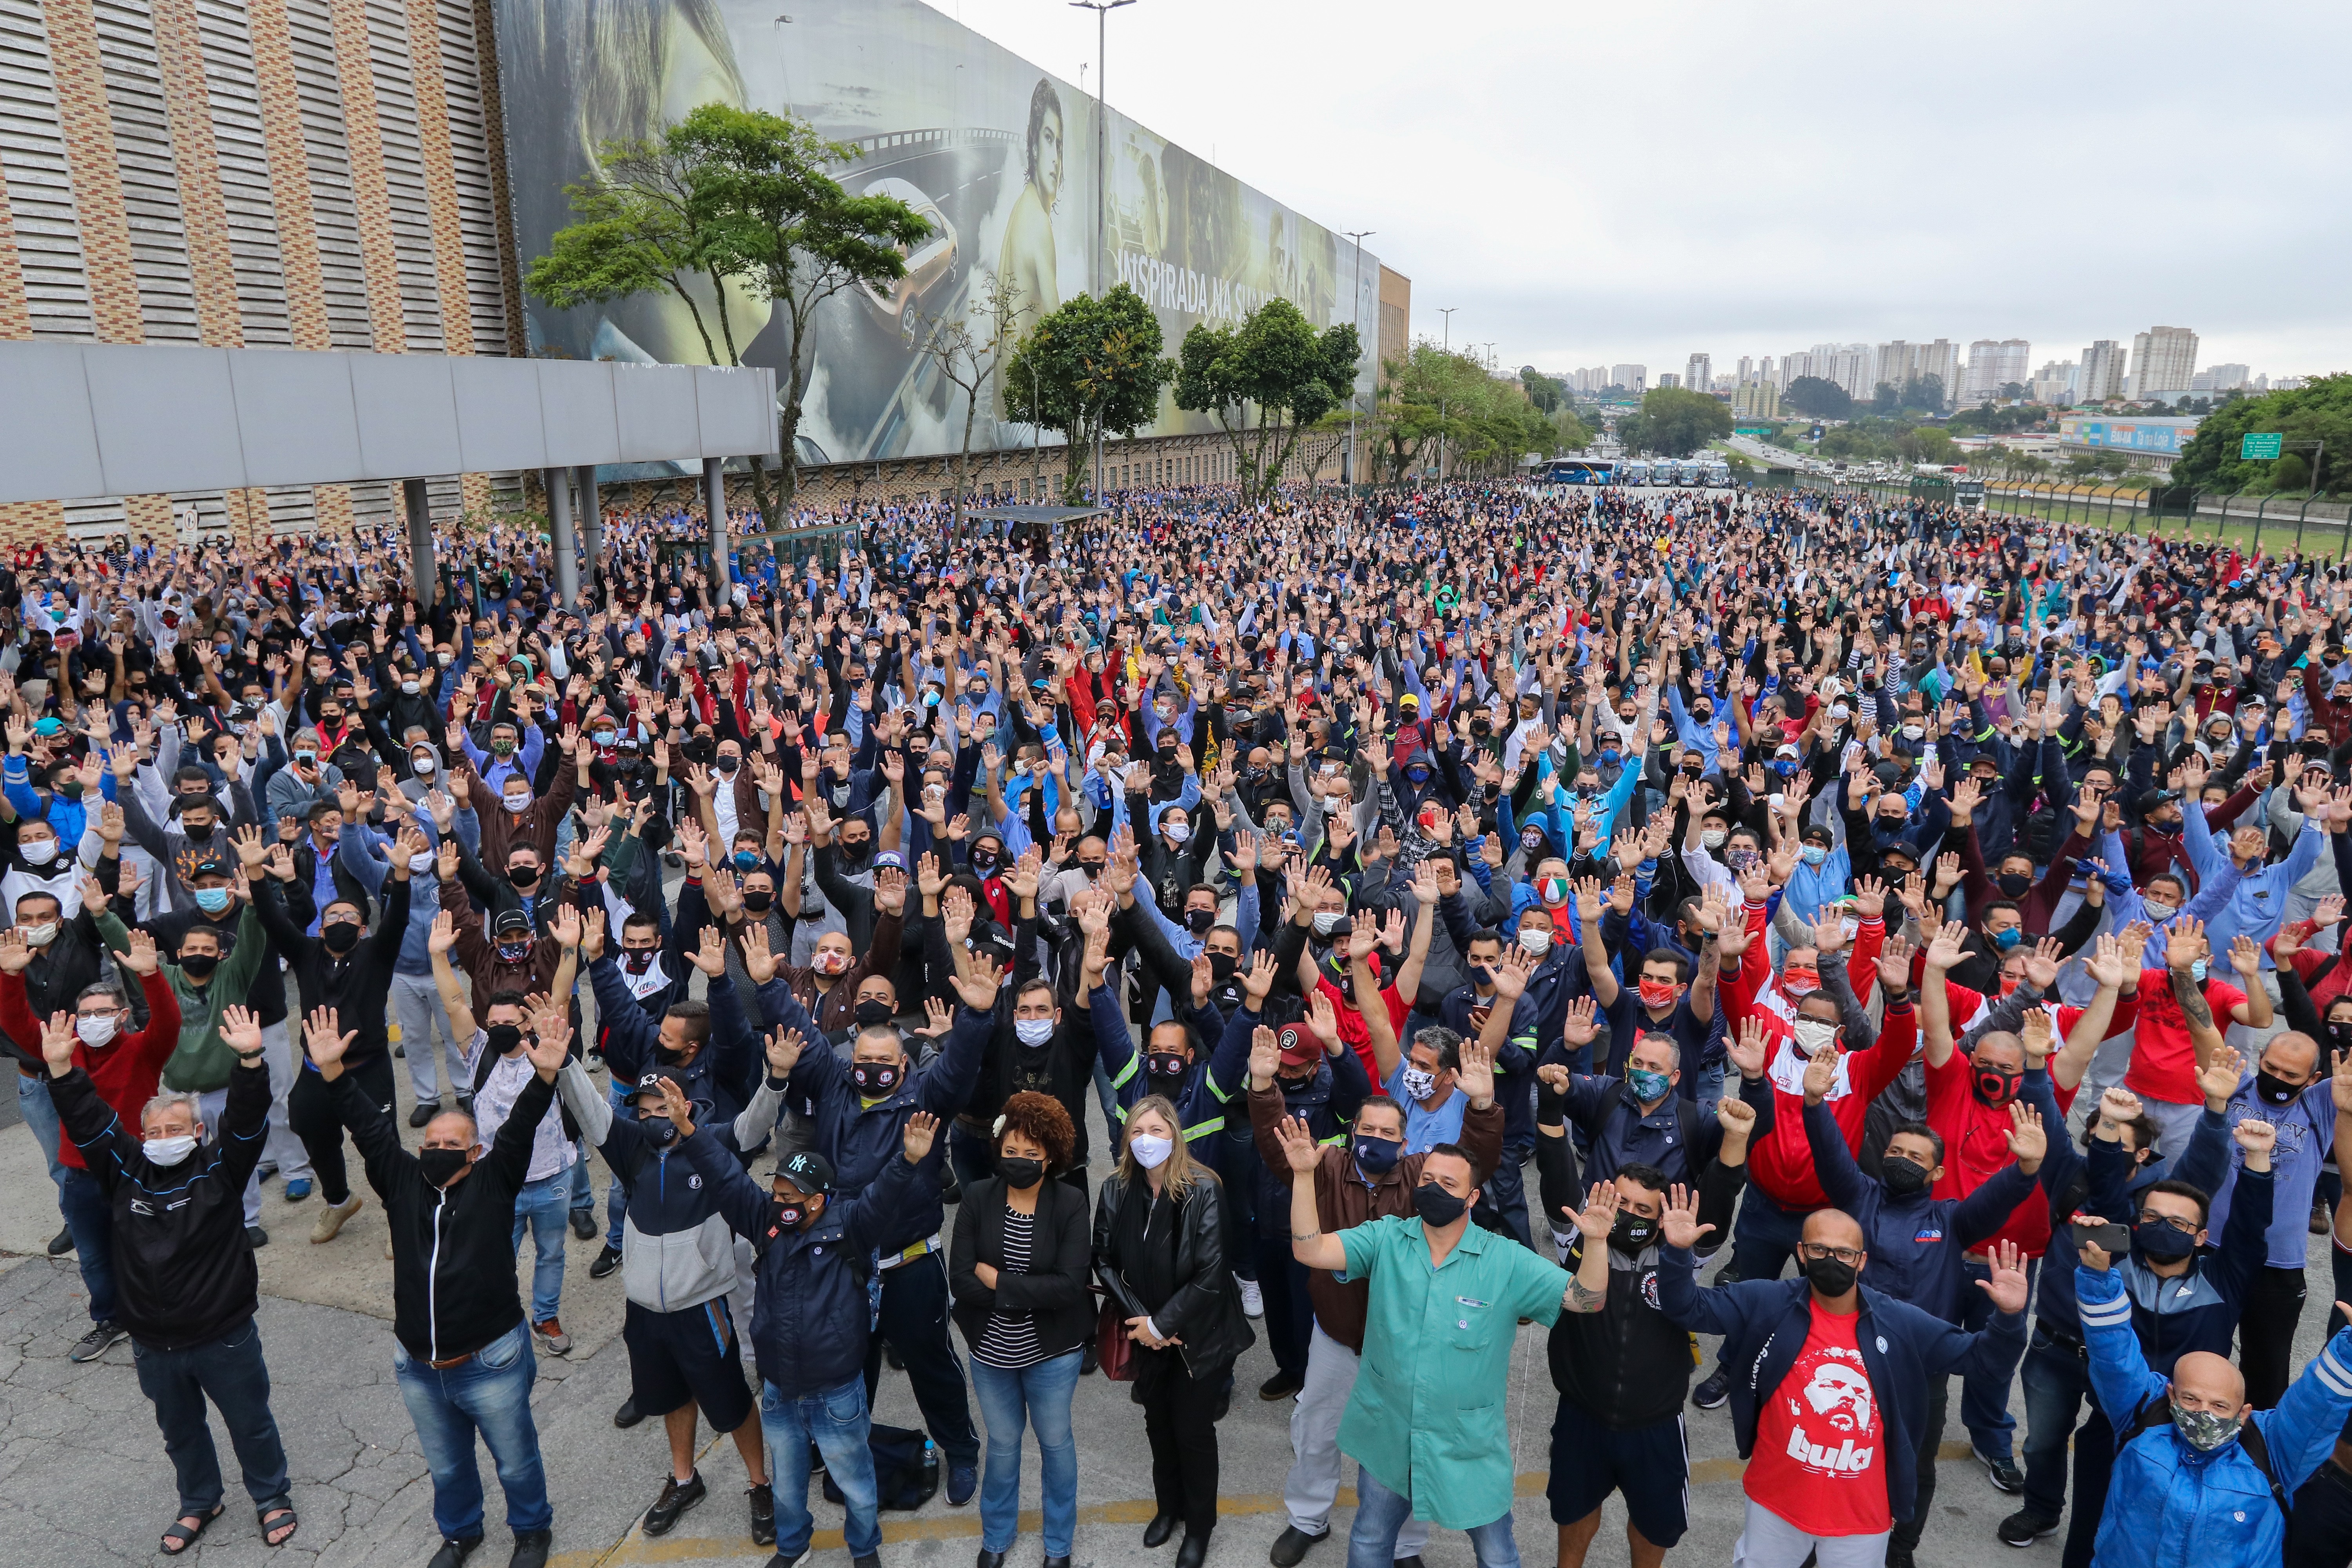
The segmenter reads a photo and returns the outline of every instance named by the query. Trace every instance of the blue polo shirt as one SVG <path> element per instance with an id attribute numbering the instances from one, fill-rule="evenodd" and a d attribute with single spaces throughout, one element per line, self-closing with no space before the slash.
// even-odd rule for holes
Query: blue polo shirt
<path id="1" fill-rule="evenodd" d="M 1458 1142 L 1469 1098 L 1456 1086 L 1435 1110 L 1427 1109 L 1409 1096 L 1402 1087 L 1402 1075 L 1410 1065 L 1410 1058 L 1402 1058 L 1384 1086 L 1384 1092 L 1405 1109 L 1405 1154 L 1424 1153 L 1440 1143 Z"/>

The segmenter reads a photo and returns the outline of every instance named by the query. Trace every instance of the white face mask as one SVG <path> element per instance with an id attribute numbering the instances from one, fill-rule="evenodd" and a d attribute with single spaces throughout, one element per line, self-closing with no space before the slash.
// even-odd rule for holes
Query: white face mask
<path id="1" fill-rule="evenodd" d="M 1171 844 L 1180 846 L 1189 841 L 1190 832 L 1189 826 L 1183 823 L 1163 824 L 1163 833 Z"/>
<path id="2" fill-rule="evenodd" d="M 1548 930 L 1537 931 L 1523 931 L 1518 933 L 1517 941 L 1526 951 L 1538 958 L 1547 954 L 1553 940 L 1553 933 Z"/>
<path id="3" fill-rule="evenodd" d="M 420 754 L 413 758 L 414 772 L 420 777 L 431 777 L 437 770 L 437 760 L 430 754 Z"/>
<path id="4" fill-rule="evenodd" d="M 1337 933 L 1347 918 L 1344 911 L 1322 910 L 1316 913 L 1313 918 L 1313 928 L 1318 935 L 1328 937 Z"/>
<path id="5" fill-rule="evenodd" d="M 409 868 L 413 874 L 421 875 L 430 873 L 435 864 L 436 857 L 431 851 L 425 851 L 410 857 Z"/>
<path id="6" fill-rule="evenodd" d="M 1400 1082 L 1406 1094 L 1416 1101 L 1424 1101 L 1433 1093 L 1437 1085 L 1436 1075 L 1424 1069 L 1408 1065 L 1401 1070 Z"/>
<path id="7" fill-rule="evenodd" d="M 1721 847 L 1727 837 L 1727 831 L 1719 829 L 1708 829 L 1702 832 L 1702 843 L 1706 848 L 1713 849 Z"/>
<path id="8" fill-rule="evenodd" d="M 1023 1019 L 1015 1021 L 1016 1036 L 1021 1044 L 1030 1047 L 1042 1047 L 1052 1039 L 1056 1026 L 1051 1018 L 1042 1019 Z"/>
<path id="9" fill-rule="evenodd" d="M 1161 1136 L 1136 1133 L 1130 1139 L 1129 1148 L 1139 1163 L 1148 1170 L 1156 1170 L 1167 1161 L 1172 1152 L 1173 1144 L 1171 1140 Z"/>
<path id="10" fill-rule="evenodd" d="M 2143 899 L 2143 909 L 2152 921 L 2161 922 L 2178 912 L 2178 906 L 2166 901 L 2154 899 Z"/>
<path id="11" fill-rule="evenodd" d="M 36 947 L 44 947 L 54 941 L 59 930 L 59 923 L 54 920 L 25 928 L 24 934 L 27 944 Z"/>
<path id="12" fill-rule="evenodd" d="M 1834 1041 L 1839 1032 L 1839 1025 L 1811 1018 L 1801 1017 L 1794 1023 L 1793 1033 L 1798 1047 L 1810 1056 L 1824 1046 Z"/>
<path id="13" fill-rule="evenodd" d="M 55 859 L 58 852 L 57 841 L 49 837 L 20 843 L 19 853 L 29 865 L 47 866 Z"/>
<path id="14" fill-rule="evenodd" d="M 527 795 L 509 795 L 502 797 L 506 807 L 509 811 L 519 815 L 528 810 L 530 805 L 531 797 Z"/>
<path id="15" fill-rule="evenodd" d="M 171 1137 L 145 1139 L 142 1143 L 143 1152 L 150 1162 L 159 1166 L 171 1167 L 183 1163 L 197 1147 L 197 1139 L 190 1134 Z"/>
<path id="16" fill-rule="evenodd" d="M 76 1032 L 84 1044 L 93 1047 L 101 1047 L 115 1039 L 120 1025 L 120 1019 L 112 1014 L 91 1016 L 79 1016 L 76 1020 Z"/>

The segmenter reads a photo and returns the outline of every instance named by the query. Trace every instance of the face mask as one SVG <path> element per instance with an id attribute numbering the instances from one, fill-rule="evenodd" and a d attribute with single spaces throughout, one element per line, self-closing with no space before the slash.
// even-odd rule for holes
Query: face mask
<path id="1" fill-rule="evenodd" d="M 509 870 L 508 877 L 512 885 L 520 891 L 527 892 L 536 885 L 541 876 L 539 868 L 533 866 L 517 866 Z"/>
<path id="2" fill-rule="evenodd" d="M 862 866 L 871 854 L 872 843 L 870 839 L 861 838 L 854 841 L 845 838 L 840 843 L 840 856 L 845 864 L 852 866 Z"/>
<path id="3" fill-rule="evenodd" d="M 2143 899 L 2143 909 L 2151 921 L 2160 924 L 2178 912 L 2179 906 L 2164 900 L 2153 899 Z"/>
<path id="4" fill-rule="evenodd" d="M 903 1072 L 899 1064 L 879 1063 L 860 1063 L 852 1065 L 850 1076 L 853 1083 L 864 1096 L 877 1098 L 887 1097 L 898 1086 Z"/>
<path id="5" fill-rule="evenodd" d="M 1190 835 L 1189 825 L 1178 823 L 1163 825 L 1162 831 L 1169 843 L 1175 846 L 1181 846 L 1189 840 Z"/>
<path id="6" fill-rule="evenodd" d="M 418 1151 L 417 1158 L 422 1174 L 429 1184 L 437 1188 L 444 1187 L 467 1167 L 467 1151 L 441 1148 L 427 1148 Z"/>
<path id="7" fill-rule="evenodd" d="M 770 889 L 745 889 L 741 895 L 745 910 L 755 914 L 764 914 L 772 907 L 774 895 Z"/>
<path id="8" fill-rule="evenodd" d="M 2146 1258 L 2161 1263 L 2176 1262 L 2187 1258 L 2195 1250 L 2193 1236 L 2179 1231 L 2167 1221 L 2157 1220 L 2136 1225 L 2133 1232 L 2135 1247 Z"/>
<path id="9" fill-rule="evenodd" d="M 1929 1178 L 1928 1171 L 1912 1160 L 1886 1155 L 1881 1161 L 1881 1181 L 1890 1194 L 1899 1198 L 1914 1195 L 1926 1188 Z"/>
<path id="10" fill-rule="evenodd" d="M 2263 1101 L 2271 1105 L 2283 1107 L 2291 1103 L 2303 1092 L 2304 1086 L 2287 1084 L 2268 1070 L 2258 1070 L 2256 1077 L 2257 1093 Z"/>
<path id="11" fill-rule="evenodd" d="M 1129 1138 L 1129 1151 L 1139 1164 L 1148 1170 L 1156 1170 L 1168 1160 L 1173 1150 L 1172 1141 L 1165 1137 L 1138 1133 Z"/>
<path id="12" fill-rule="evenodd" d="M 520 1027 L 510 1024 L 489 1025 L 485 1030 L 486 1046 L 495 1056 L 505 1057 L 510 1055 L 522 1046 L 523 1037 Z"/>
<path id="13" fill-rule="evenodd" d="M 1532 853 L 1541 848 L 1545 843 L 1545 836 L 1541 829 L 1536 828 L 1522 829 L 1520 839 L 1524 850 Z"/>
<path id="14" fill-rule="evenodd" d="M 103 1047 L 114 1039 L 120 1027 L 120 1019 L 111 1014 L 90 1016 L 79 1016 L 76 1020 L 76 1032 L 84 1044 L 93 1047 Z"/>
<path id="15" fill-rule="evenodd" d="M 419 754 L 413 759 L 413 770 L 418 777 L 431 777 L 437 770 L 437 760 L 429 754 Z"/>
<path id="16" fill-rule="evenodd" d="M 1532 955 L 1540 958 L 1549 952 L 1554 934 L 1549 930 L 1523 930 L 1517 933 L 1517 942 L 1522 948 Z"/>
<path id="17" fill-rule="evenodd" d="M 984 877 L 994 868 L 997 863 L 997 853 L 992 849 L 974 849 L 970 856 L 970 865 L 974 873 Z"/>
<path id="18" fill-rule="evenodd" d="M 321 943 L 331 952 L 341 956 L 351 952 L 360 942 L 361 929 L 358 923 L 345 920 L 326 923 L 321 930 Z"/>
<path id="19" fill-rule="evenodd" d="M 854 1010 L 855 1020 L 861 1028 L 873 1027 L 889 1023 L 896 1014 L 890 1003 L 877 998 L 858 1000 Z"/>
<path id="20" fill-rule="evenodd" d="M 741 760 L 739 755 L 721 752 L 715 758 L 715 766 L 718 772 L 724 775 L 731 776 L 737 772 Z"/>
<path id="21" fill-rule="evenodd" d="M 1807 844 L 1800 848 L 1800 857 L 1808 867 L 1818 868 L 1825 862 L 1829 850 L 1827 847 L 1816 844 Z"/>
<path id="22" fill-rule="evenodd" d="M 1654 1243 L 1658 1235 L 1658 1225 L 1656 1221 L 1622 1211 L 1616 1217 L 1608 1239 L 1609 1246 L 1616 1251 L 1629 1255 L 1637 1255 Z"/>
<path id="23" fill-rule="evenodd" d="M 1402 1070 L 1400 1081 L 1407 1095 L 1416 1101 L 1425 1100 L 1433 1093 L 1437 1084 L 1436 1074 L 1408 1064 Z"/>
<path id="24" fill-rule="evenodd" d="M 1924 726 L 1917 724 L 1906 724 L 1902 727 L 1902 736 L 1907 741 L 1915 742 L 1924 740 Z"/>
<path id="25" fill-rule="evenodd" d="M 1998 887 L 2004 897 L 2017 899 L 2023 897 L 2032 887 L 2032 879 L 2028 875 L 2013 873 L 2001 873 L 1995 879 Z"/>
<path id="26" fill-rule="evenodd" d="M 54 941 L 59 930 L 59 923 L 54 920 L 26 928 L 25 934 L 27 944 L 36 947 L 45 947 Z"/>
<path id="27" fill-rule="evenodd" d="M 1147 1077 L 1164 1085 L 1171 1085 L 1184 1077 L 1190 1069 L 1190 1061 L 1183 1053 L 1171 1051 L 1152 1051 L 1146 1054 L 1145 1061 Z"/>
<path id="28" fill-rule="evenodd" d="M 1012 1189 L 1025 1190 L 1036 1186 L 1044 1177 L 1045 1168 L 1042 1162 L 1033 1158 L 999 1155 L 997 1163 L 999 1173 Z"/>
<path id="29" fill-rule="evenodd" d="M 655 1149 L 665 1149 L 676 1142 L 677 1134 L 675 1124 L 665 1115 L 647 1115 L 641 1118 L 638 1124 L 645 1140 Z"/>
<path id="30" fill-rule="evenodd" d="M 1220 986 L 1229 984 L 1238 970 L 1239 961 L 1237 956 L 1224 953 L 1212 952 L 1206 955 L 1209 959 L 1213 983 Z"/>
<path id="31" fill-rule="evenodd" d="M 1216 913 L 1215 910 L 1191 909 L 1185 912 L 1185 925 L 1195 936 L 1205 936 L 1215 923 Z"/>
<path id="32" fill-rule="evenodd" d="M 2183 1410 L 2176 1405 L 2170 1409 L 2174 1422 L 2182 1438 L 2200 1452 L 2212 1452 L 2235 1440 L 2243 1424 L 2243 1417 L 2225 1416 L 2216 1412 Z"/>
<path id="33" fill-rule="evenodd" d="M 1321 910 L 1313 916 L 1313 929 L 1318 935 L 1327 937 L 1336 934 L 1347 918 L 1344 911 Z"/>
<path id="34" fill-rule="evenodd" d="M 2201 985 L 2206 980 L 2209 971 L 2209 964 L 2206 959 L 2201 958 L 2193 962 L 2190 970 L 2193 981 Z"/>
<path id="35" fill-rule="evenodd" d="M 1638 983 L 1638 991 L 1643 1004 L 1654 1009 L 1662 1010 L 1675 1005 L 1680 990 L 1675 983 L 1646 980 Z"/>
<path id="36" fill-rule="evenodd" d="M 19 845 L 20 855 L 29 864 L 42 866 L 51 863 L 57 857 L 57 841 L 53 838 L 44 838 L 25 841 Z"/>
<path id="37" fill-rule="evenodd" d="M 1995 950 L 2005 953 L 2016 948 L 2024 939 L 2024 933 L 2021 926 L 2008 929 L 1991 935 L 1990 940 Z"/>
<path id="38" fill-rule="evenodd" d="M 1800 999 L 1818 990 L 1820 984 L 1818 970 L 1811 967 L 1791 967 L 1783 973 L 1782 989 L 1791 999 Z"/>
<path id="39" fill-rule="evenodd" d="M 1365 1174 L 1376 1178 L 1385 1175 L 1395 1167 L 1402 1153 L 1402 1142 L 1398 1140 L 1359 1135 L 1353 1142 L 1351 1152 L 1357 1164 Z"/>
<path id="40" fill-rule="evenodd" d="M 490 744 L 490 751 L 496 756 L 504 758 L 511 755 L 516 749 L 516 741 L 501 737 L 493 739 Z M 315 763 L 315 755 L 310 760 Z"/>
<path id="41" fill-rule="evenodd" d="M 1629 1068 L 1626 1081 L 1637 1099 L 1645 1104 L 1662 1100 L 1673 1087 L 1667 1075 L 1654 1070 L 1637 1068 Z"/>
<path id="42" fill-rule="evenodd" d="M 220 962 L 219 955 L 212 953 L 187 953 L 179 962 L 184 975 L 201 982 L 212 974 Z"/>
<path id="43" fill-rule="evenodd" d="M 1720 848 L 1727 838 L 1727 831 L 1720 829 L 1706 829 L 1701 835 L 1703 846 L 1710 849 Z"/>
<path id="44" fill-rule="evenodd" d="M 1413 1194 L 1414 1207 L 1426 1228 L 1444 1228 L 1459 1221 L 1468 1208 L 1468 1199 L 1451 1194 L 1432 1181 L 1415 1187 Z"/>
<path id="45" fill-rule="evenodd" d="M 2004 1106 L 2015 1098 L 2022 1075 L 1996 1068 L 1980 1068 L 1974 1071 L 1972 1078 L 1973 1090 L 1979 1103 L 1994 1107 Z"/>
<path id="46" fill-rule="evenodd" d="M 1809 1057 L 1817 1052 L 1822 1046 L 1833 1043 L 1837 1039 L 1840 1026 L 1834 1023 L 1801 1016 L 1793 1025 L 1792 1033 L 1798 1047 Z"/>
<path id="47" fill-rule="evenodd" d="M 151 1163 L 159 1166 L 173 1167 L 184 1162 L 197 1147 L 197 1139 L 190 1134 L 147 1139 L 142 1142 L 142 1152 Z"/>
<path id="48" fill-rule="evenodd" d="M 520 815 L 529 810 L 532 796 L 527 793 L 520 794 L 507 793 L 502 797 L 506 809 L 512 814 Z"/>
<path id="49" fill-rule="evenodd" d="M 1833 1298 L 1842 1296 L 1853 1289 L 1858 1272 L 1857 1266 L 1842 1262 L 1832 1258 L 1805 1258 L 1802 1265 L 1805 1275 L 1815 1289 L 1822 1295 Z"/>
<path id="50" fill-rule="evenodd" d="M 1055 1022 L 1052 1018 L 1015 1020 L 1016 1037 L 1021 1044 L 1033 1048 L 1044 1047 L 1052 1041 L 1055 1029 Z"/>

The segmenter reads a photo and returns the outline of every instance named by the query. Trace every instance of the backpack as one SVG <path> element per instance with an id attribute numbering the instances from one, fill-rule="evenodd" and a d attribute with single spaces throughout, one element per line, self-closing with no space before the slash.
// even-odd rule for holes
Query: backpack
<path id="1" fill-rule="evenodd" d="M 879 1507 L 884 1510 L 912 1510 L 920 1509 L 938 1492 L 940 1479 L 939 1452 L 922 1431 L 874 1423 L 869 1427 L 869 1446 L 877 1484 Z M 843 1506 L 845 1500 L 829 1470 L 824 1480 L 824 1493 L 828 1502 Z"/>
<path id="2" fill-rule="evenodd" d="M 2280 1514 L 2283 1530 L 2291 1524 L 2292 1512 L 2289 1501 L 2281 1484 L 2260 1428 L 2250 1417 L 2242 1426 L 2236 1440 L 2268 1484 L 2273 1500 Z M 2143 1406 L 2128 1430 L 2122 1434 L 2117 1443 L 2117 1449 L 2145 1432 L 2173 1424 L 2168 1395 L 2155 1395 Z"/>

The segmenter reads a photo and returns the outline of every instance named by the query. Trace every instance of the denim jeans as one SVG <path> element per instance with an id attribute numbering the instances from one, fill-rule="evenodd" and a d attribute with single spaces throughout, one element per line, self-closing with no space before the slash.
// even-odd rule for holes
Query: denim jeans
<path id="1" fill-rule="evenodd" d="M 49 1179 L 58 1186 L 58 1213 L 64 1214 L 67 1163 L 58 1157 L 58 1140 L 65 1135 L 65 1124 L 58 1120 L 58 1107 L 50 1101 L 48 1081 L 37 1073 L 16 1074 L 16 1114 L 22 1117 L 41 1147 L 41 1157 L 49 1166 Z"/>
<path id="2" fill-rule="evenodd" d="M 622 1245 L 627 1195 L 624 1184 L 615 1173 L 608 1184 L 606 1245 L 617 1250 Z M 608 1103 L 617 1116 L 630 1114 L 627 1100 L 617 1081 L 608 1081 L 607 1089 Z"/>
<path id="3" fill-rule="evenodd" d="M 394 1360 L 399 1391 L 415 1424 L 434 1484 L 434 1522 L 445 1539 L 479 1538 L 484 1529 L 484 1497 L 476 1459 L 476 1432 L 488 1448 L 505 1497 L 509 1528 L 517 1532 L 551 1528 L 552 1517 L 530 1398 L 537 1370 L 528 1328 L 519 1325 L 459 1366 L 437 1371 L 394 1342 Z"/>
<path id="4" fill-rule="evenodd" d="M 1392 1568 L 1394 1542 L 1400 1530 L 1412 1515 L 1412 1499 L 1390 1489 L 1360 1465 L 1358 1468 L 1358 1509 L 1349 1539 L 1348 1568 Z M 1498 1520 L 1467 1531 L 1479 1568 L 1518 1568 L 1519 1558 L 1516 1546 L 1510 1512 L 1507 1510 Z"/>
<path id="5" fill-rule="evenodd" d="M 111 1206 L 99 1181 L 86 1170 L 68 1167 L 58 1197 L 76 1247 L 76 1257 L 89 1300 L 89 1313 L 94 1323 L 111 1321 L 115 1310 L 115 1288 L 111 1262 Z"/>
<path id="6" fill-rule="evenodd" d="M 1962 1379 L 1961 1420 L 1978 1453 L 2006 1459 L 2013 1458 L 2015 1418 L 2009 1414 L 2010 1376 L 1970 1373 Z M 1990 1279 L 1988 1266 L 1973 1259 L 1964 1259 L 1960 1327 L 1971 1333 L 1982 1331 L 1995 1314 L 1990 1297 L 1973 1282 Z M 2038 1277 L 2039 1258 L 2023 1260 L 2030 1292 Z"/>
<path id="7" fill-rule="evenodd" d="M 1044 1554 L 1048 1557 L 1069 1556 L 1076 1517 L 1077 1464 L 1071 1419 L 1072 1402 L 1083 1354 L 1075 1350 L 1025 1369 L 1011 1372 L 971 1361 L 972 1383 L 986 1428 L 987 1454 L 980 1500 L 983 1550 L 1001 1553 L 1010 1551 L 1017 1532 L 1024 1421 L 1036 1432 L 1041 1458 Z"/>
<path id="8" fill-rule="evenodd" d="M 257 1324 L 249 1319 L 216 1340 L 169 1351 L 131 1343 L 140 1388 L 150 1400 L 176 1474 L 180 1502 L 174 1517 L 207 1514 L 223 1500 L 223 1479 L 207 1417 L 206 1402 L 218 1408 L 238 1459 L 247 1493 L 257 1507 L 285 1498 L 289 1486 L 286 1453 L 268 1405 L 270 1383 Z"/>
<path id="9" fill-rule="evenodd" d="M 558 1317 L 564 1270 L 564 1253 L 572 1176 L 568 1170 L 524 1184 L 516 1194 L 513 1245 L 519 1251 L 528 1226 L 536 1244 L 530 1317 L 534 1325 Z"/>
<path id="10" fill-rule="evenodd" d="M 879 1550 L 878 1492 L 869 1444 L 869 1412 L 864 1379 L 854 1377 L 832 1389 L 803 1396 L 787 1396 L 772 1383 L 761 1383 L 761 1420 L 770 1461 L 775 1506 L 777 1557 L 788 1562 L 807 1550 L 814 1524 L 807 1505 L 812 1441 L 824 1458 L 828 1477 L 846 1500 L 845 1544 L 854 1556 L 871 1556 Z"/>
<path id="11" fill-rule="evenodd" d="M 569 1206 L 572 1210 L 588 1212 L 593 1210 L 594 1195 L 587 1155 L 588 1151 L 583 1142 L 575 1141 L 570 1145 L 574 1158 L 569 1174 L 571 1188 Z"/>
<path id="12" fill-rule="evenodd" d="M 2091 1394 L 2086 1363 L 2082 1355 L 2035 1330 L 2020 1370 L 2027 1414 L 2027 1433 L 2023 1446 L 2024 1504 L 2026 1510 L 2056 1521 L 2063 1515 L 2066 1494 L 2068 1451 L 2082 1405 Z"/>

